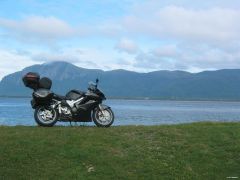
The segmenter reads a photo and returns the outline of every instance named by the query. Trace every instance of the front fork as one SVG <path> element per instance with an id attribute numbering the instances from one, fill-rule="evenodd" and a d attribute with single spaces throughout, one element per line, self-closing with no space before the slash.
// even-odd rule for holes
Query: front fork
<path id="1" fill-rule="evenodd" d="M 103 111 L 107 109 L 112 109 L 108 106 L 103 104 L 99 104 L 98 106 L 102 114 L 104 114 Z"/>
<path id="2" fill-rule="evenodd" d="M 105 111 L 104 110 L 103 106 L 101 105 L 103 104 L 99 104 L 98 106 L 101 112 Z"/>

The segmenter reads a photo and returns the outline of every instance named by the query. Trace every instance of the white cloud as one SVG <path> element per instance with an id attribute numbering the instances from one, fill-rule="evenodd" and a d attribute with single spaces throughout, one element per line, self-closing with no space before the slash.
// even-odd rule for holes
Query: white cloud
<path id="1" fill-rule="evenodd" d="M 152 1 L 135 6 L 133 11 L 123 18 L 122 24 L 128 37 L 145 37 L 149 47 L 144 49 L 139 45 L 143 52 L 139 52 L 134 61 L 134 65 L 136 69 L 143 68 L 151 70 L 160 69 L 168 69 L 173 70 L 178 69 L 182 70 L 195 71 L 229 68 L 240 68 L 240 47 L 239 43 L 240 37 L 240 12 L 237 8 L 209 7 L 204 9 L 179 6 L 167 6 L 163 7 L 159 5 L 159 1 Z M 155 47 L 151 43 L 151 41 L 155 42 Z"/>
<path id="2" fill-rule="evenodd" d="M 239 51 L 228 51 L 204 44 L 194 43 L 193 42 L 189 44 L 180 43 L 176 46 L 167 45 L 161 46 L 155 49 L 146 52 L 142 52 L 138 54 L 135 58 L 135 62 L 134 66 L 137 68 L 145 68 L 151 70 L 162 70 L 166 69 L 171 70 L 183 70 L 193 72 L 197 72 L 205 70 L 228 69 L 240 68 L 240 50 L 240 46 L 236 47 Z"/>
<path id="3" fill-rule="evenodd" d="M 43 63 L 55 61 L 64 61 L 72 63 L 80 67 L 87 68 L 96 68 L 105 70 L 114 67 L 115 62 L 111 54 L 111 53 L 104 51 L 100 49 L 90 48 L 64 48 L 54 52 L 52 51 L 47 51 L 33 52 L 31 56 L 31 58 L 35 61 Z"/>
<path id="4" fill-rule="evenodd" d="M 87 27 L 74 27 L 62 20 L 52 16 L 47 17 L 37 16 L 29 16 L 24 19 L 20 20 L 12 20 L 8 19 L 0 18 L 0 28 L 6 29 L 9 36 L 12 36 L 21 40 L 27 41 L 33 40 L 50 41 L 54 41 L 60 39 L 64 39 L 82 36 L 88 33 Z"/>
<path id="5" fill-rule="evenodd" d="M 138 52 L 138 50 L 139 50 L 137 45 L 136 45 L 134 41 L 131 40 L 126 38 L 123 38 L 116 44 L 115 49 L 119 50 L 121 52 L 125 52 L 130 54 L 134 54 Z"/>
<path id="6" fill-rule="evenodd" d="M 121 68 L 140 71 L 149 71 L 161 69 L 166 69 L 173 70 L 177 69 L 193 71 L 197 71 L 211 69 L 234 68 L 240 68 L 240 20 L 239 1 L 233 0 L 226 1 L 222 0 L 214 0 L 210 2 L 182 0 L 178 1 L 174 0 L 161 1 L 157 0 L 151 0 L 147 1 L 136 1 L 134 6 L 126 8 L 124 13 L 122 12 L 112 18 L 102 19 L 93 24 L 84 21 L 82 25 L 72 19 L 68 21 L 75 23 L 75 27 L 68 22 L 53 16 L 25 16 L 25 18 L 18 20 L 13 20 L 0 18 L 0 39 L 5 39 L 6 45 L 2 42 L 1 47 L 6 47 L 11 49 L 22 44 L 23 41 L 27 41 L 22 49 L 31 51 L 30 55 L 23 52 L 1 51 L 0 57 L 2 66 L 4 67 L 4 63 L 9 64 L 6 60 L 2 62 L 2 55 L 5 59 L 16 58 L 16 69 L 32 63 L 32 59 L 39 62 L 46 62 L 58 60 L 64 60 L 86 68 L 93 68 L 110 69 Z M 37 50 L 32 49 L 32 43 L 37 41 Z M 54 46 L 49 46 L 49 42 L 53 42 L 55 49 L 50 49 Z M 12 68 L 1 73 L 12 72 Z M 39 48 L 39 41 L 45 42 Z M 78 37 L 85 37 L 84 41 Z M 115 46 L 115 51 L 110 48 Z M 6 34 L 12 38 L 6 37 Z"/>
<path id="7" fill-rule="evenodd" d="M 31 58 L 26 55 L 22 55 L 15 51 L 11 51 L 0 49 L 0 79 L 2 79 L 5 75 L 19 71 L 26 67 L 32 65 L 37 63 L 33 61 L 32 62 Z"/>
<path id="8" fill-rule="evenodd" d="M 171 6 L 161 8 L 153 12 L 142 12 L 144 16 L 137 14 L 130 15 L 125 18 L 123 24 L 129 32 L 136 33 L 141 33 L 150 36 L 161 38 L 168 38 L 184 40 L 188 39 L 192 40 L 209 41 L 216 41 L 239 40 L 240 38 L 239 29 L 240 31 L 240 24 L 238 23 L 240 20 L 240 11 L 232 9 L 220 8 L 216 8 L 200 10 L 187 9 L 183 7 Z"/>
<path id="9" fill-rule="evenodd" d="M 152 49 L 152 53 L 159 57 L 165 57 L 169 56 L 174 57 L 178 57 L 176 56 L 180 53 L 178 53 L 178 49 L 176 45 L 172 44 L 168 45 L 167 45 L 156 48 L 153 51 Z"/>
<path id="10" fill-rule="evenodd" d="M 5 76 L 11 73 L 22 70 L 24 68 L 35 64 L 39 64 L 56 61 L 64 61 L 72 63 L 80 67 L 94 69 L 98 69 L 107 70 L 118 69 L 122 66 L 118 64 L 109 52 L 106 52 L 98 49 L 84 48 L 64 48 L 59 50 L 55 52 L 51 51 L 35 50 L 27 52 L 21 50 L 15 51 L 17 50 L 6 50 L 0 49 L 0 80 Z"/>
<path id="11" fill-rule="evenodd" d="M 137 68 L 137 69 L 144 70 L 144 69 L 148 71 L 159 70 L 164 70 L 166 69 L 171 70 L 175 69 L 175 64 L 174 59 L 170 56 L 159 56 L 155 53 L 151 52 L 140 52 L 135 58 L 135 62 L 133 66 Z"/>

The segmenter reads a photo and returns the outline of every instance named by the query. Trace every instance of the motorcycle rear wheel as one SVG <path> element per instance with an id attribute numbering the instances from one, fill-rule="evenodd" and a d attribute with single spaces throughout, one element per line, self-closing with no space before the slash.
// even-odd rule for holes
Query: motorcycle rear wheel
<path id="1" fill-rule="evenodd" d="M 48 107 L 43 106 L 39 106 L 41 107 L 36 108 L 34 115 L 35 120 L 38 125 L 40 126 L 47 127 L 51 127 L 55 125 L 55 124 L 58 120 L 58 113 L 54 108 L 47 106 Z"/>

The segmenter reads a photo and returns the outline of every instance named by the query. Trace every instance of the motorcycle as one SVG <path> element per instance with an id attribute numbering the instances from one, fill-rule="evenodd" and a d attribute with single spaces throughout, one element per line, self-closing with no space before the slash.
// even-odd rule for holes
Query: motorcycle
<path id="1" fill-rule="evenodd" d="M 50 79 L 46 77 L 40 78 L 39 74 L 31 72 L 28 72 L 22 79 L 25 86 L 33 90 L 31 103 L 32 107 L 35 111 L 34 116 L 36 122 L 39 126 L 50 127 L 54 126 L 57 121 L 72 122 L 93 122 L 99 127 L 109 127 L 113 124 L 114 120 L 114 114 L 110 107 L 101 103 L 106 99 L 104 94 L 98 87 L 99 80 L 97 78 L 95 83 L 91 82 L 86 93 L 78 90 L 71 90 L 64 96 L 59 95 L 51 91 L 52 83 Z"/>

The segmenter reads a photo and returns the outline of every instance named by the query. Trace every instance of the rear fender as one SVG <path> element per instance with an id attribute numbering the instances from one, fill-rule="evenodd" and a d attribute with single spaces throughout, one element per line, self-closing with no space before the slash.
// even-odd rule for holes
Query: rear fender
<path id="1" fill-rule="evenodd" d="M 33 109 L 35 109 L 39 106 L 38 105 L 34 99 L 31 100 L 31 105 Z"/>

